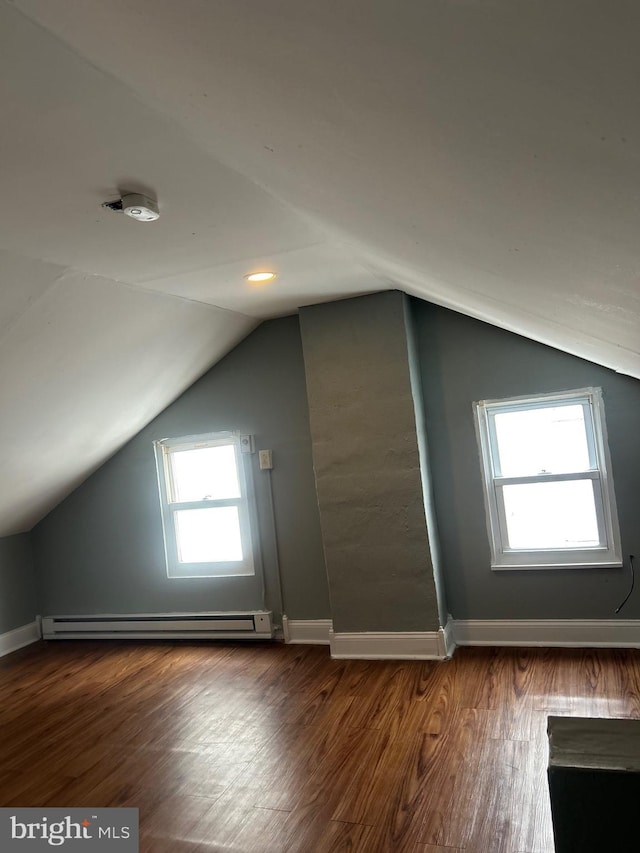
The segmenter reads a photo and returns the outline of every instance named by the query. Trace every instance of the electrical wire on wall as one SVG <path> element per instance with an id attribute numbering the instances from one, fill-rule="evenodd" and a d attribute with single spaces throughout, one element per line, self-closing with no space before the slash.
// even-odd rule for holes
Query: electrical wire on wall
<path id="1" fill-rule="evenodd" d="M 634 560 L 634 555 L 630 555 L 629 558 L 631 573 L 631 585 L 628 593 L 620 605 L 615 609 L 615 614 L 618 614 L 622 609 L 631 596 L 633 592 L 635 583 Z"/>
<path id="2" fill-rule="evenodd" d="M 272 478 L 271 476 L 272 472 L 271 468 L 262 469 L 266 472 L 268 483 L 268 499 L 271 522 L 273 534 L 274 548 L 274 555 L 275 569 L 278 604 L 278 614 L 280 618 L 280 623 L 282 627 L 282 618 L 284 614 L 284 608 L 280 568 L 280 555 L 279 542 L 274 504 Z"/>

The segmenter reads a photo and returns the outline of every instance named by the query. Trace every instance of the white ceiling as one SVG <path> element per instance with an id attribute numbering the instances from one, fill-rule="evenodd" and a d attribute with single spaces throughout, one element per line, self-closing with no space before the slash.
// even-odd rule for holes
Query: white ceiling
<path id="1" fill-rule="evenodd" d="M 263 319 L 292 311 L 300 305 L 394 286 L 640 378 L 640 243 L 636 234 L 640 222 L 639 6 L 629 0 L 542 0 L 528 4 L 505 0 L 271 0 L 0 0 L 0 177 L 3 203 L 0 209 L 0 441 L 7 457 L 5 487 L 0 498 L 0 536 L 29 528 L 90 472 Z M 99 207 L 120 190 L 146 190 L 160 198 L 161 220 L 143 225 Z M 266 265 L 279 273 L 274 285 L 257 288 L 245 284 L 243 274 Z"/>

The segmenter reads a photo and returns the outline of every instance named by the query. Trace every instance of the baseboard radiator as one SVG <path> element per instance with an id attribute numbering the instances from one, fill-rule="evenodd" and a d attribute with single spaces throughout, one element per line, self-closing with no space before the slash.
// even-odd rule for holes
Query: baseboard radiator
<path id="1" fill-rule="evenodd" d="M 82 616 L 51 616 L 42 618 L 42 633 L 44 639 L 226 639 L 267 640 L 273 639 L 272 614 L 269 610 L 237 612 L 102 615 Z"/>

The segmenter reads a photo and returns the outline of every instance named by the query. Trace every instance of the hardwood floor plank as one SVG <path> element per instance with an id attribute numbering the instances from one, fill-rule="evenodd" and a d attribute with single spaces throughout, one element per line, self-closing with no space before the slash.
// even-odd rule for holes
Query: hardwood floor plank
<path id="1" fill-rule="evenodd" d="M 324 831 L 318 836 L 313 848 L 316 853 L 368 853 L 374 845 L 374 828 L 367 826 L 330 821 Z"/>
<path id="2" fill-rule="evenodd" d="M 462 847 L 469 835 L 468 828 L 478 807 L 478 785 L 488 777 L 482 762 L 485 742 L 494 743 L 489 736 L 493 726 L 492 711 L 459 708 L 456 715 L 450 722 L 446 732 L 438 736 L 444 745 L 438 759 L 434 763 L 432 775 L 427 784 L 428 798 L 422 811 L 423 821 L 419 838 L 421 842 L 435 846 Z"/>
<path id="3" fill-rule="evenodd" d="M 302 806 L 287 817 L 282 827 L 283 831 L 280 837 L 281 849 L 285 853 L 307 853 L 311 850 L 326 853 L 337 853 L 341 851 L 352 853 L 370 853 L 376 844 L 375 831 L 373 827 L 330 820 L 330 809 L 320 803 L 310 803 Z"/>
<path id="4" fill-rule="evenodd" d="M 428 845 L 418 844 L 415 849 L 413 853 L 463 853 L 462 848 L 457 848 L 447 847 Z"/>

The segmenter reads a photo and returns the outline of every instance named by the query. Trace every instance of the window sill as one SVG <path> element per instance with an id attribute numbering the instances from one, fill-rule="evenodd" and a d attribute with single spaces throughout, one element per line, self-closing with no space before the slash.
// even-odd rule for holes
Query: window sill
<path id="1" fill-rule="evenodd" d="M 255 569 L 252 561 L 229 564 L 184 564 L 179 567 L 174 566 L 170 566 L 167 572 L 167 577 L 171 580 L 175 579 L 208 578 L 251 577 L 255 576 Z"/>
<path id="2" fill-rule="evenodd" d="M 600 568 L 606 569 L 613 568 L 622 568 L 624 563 L 620 560 L 615 561 L 599 562 L 561 563 L 538 563 L 516 564 L 491 564 L 491 571 L 516 571 L 539 570 L 587 569 Z"/>

